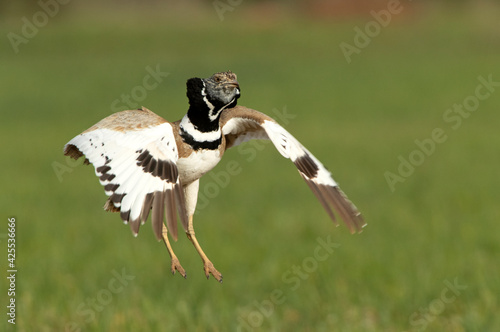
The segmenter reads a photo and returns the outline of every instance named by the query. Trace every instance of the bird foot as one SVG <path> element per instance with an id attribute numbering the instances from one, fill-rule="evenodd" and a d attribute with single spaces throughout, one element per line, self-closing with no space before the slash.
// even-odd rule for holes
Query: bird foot
<path id="1" fill-rule="evenodd" d="M 209 279 L 211 273 L 213 276 L 218 282 L 222 283 L 222 275 L 219 271 L 215 269 L 214 265 L 209 261 L 205 261 L 204 264 L 204 269 L 207 279 Z"/>
<path id="2" fill-rule="evenodd" d="M 171 268 L 172 274 L 176 274 L 175 273 L 177 270 L 181 275 L 182 277 L 186 278 L 186 273 L 182 266 L 180 264 L 179 260 L 175 257 L 174 256 L 171 260 Z"/>

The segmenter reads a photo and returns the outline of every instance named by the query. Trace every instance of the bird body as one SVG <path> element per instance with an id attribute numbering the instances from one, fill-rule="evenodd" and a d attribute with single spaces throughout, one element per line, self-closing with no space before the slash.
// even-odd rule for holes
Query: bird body
<path id="1" fill-rule="evenodd" d="M 218 164 L 221 159 L 224 152 L 218 149 L 214 150 L 204 150 L 191 152 L 188 156 L 180 158 L 177 163 L 179 171 L 179 176 L 182 183 L 188 184 L 201 178 L 205 174 L 214 168 Z"/>
<path id="2" fill-rule="evenodd" d="M 108 198 L 104 209 L 119 213 L 123 221 L 129 224 L 134 235 L 138 234 L 140 225 L 145 223 L 150 213 L 154 232 L 157 238 L 165 242 L 172 260 L 172 272 L 179 271 L 185 278 L 186 274 L 173 252 L 167 236 L 168 231 L 177 240 L 177 214 L 181 221 L 182 227 L 202 258 L 206 276 L 213 275 L 218 281 L 222 281 L 222 277 L 202 250 L 195 236 L 193 222 L 199 187 L 199 179 L 217 165 L 226 150 L 252 139 L 270 139 L 279 152 L 294 163 L 304 179 L 330 216 L 335 222 L 334 209 L 350 228 L 351 232 L 360 231 L 364 221 L 354 205 L 345 196 L 324 166 L 288 132 L 270 117 L 255 110 L 235 105 L 240 93 L 235 73 L 222 71 L 207 79 L 193 78 L 187 81 L 187 94 L 190 105 L 187 113 L 181 120 L 171 123 L 145 108 L 123 111 L 110 115 L 71 140 L 65 145 L 64 154 L 76 159 L 84 155 L 87 163 L 92 163 Z"/>

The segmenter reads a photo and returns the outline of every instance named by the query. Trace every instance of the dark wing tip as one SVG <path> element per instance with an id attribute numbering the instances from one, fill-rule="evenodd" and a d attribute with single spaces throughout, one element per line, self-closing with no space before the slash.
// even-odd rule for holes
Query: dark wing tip
<path id="1" fill-rule="evenodd" d="M 167 189 L 164 196 L 165 200 L 165 207 L 167 215 L 167 225 L 168 231 L 172 234 L 172 238 L 177 242 L 178 236 L 177 221 L 177 217 L 175 201 L 175 194 L 169 189 Z"/>
<path id="2" fill-rule="evenodd" d="M 360 233 L 362 229 L 366 224 L 361 214 L 354 205 L 347 197 L 343 192 L 338 186 L 324 186 L 328 196 L 329 200 L 346 224 L 350 230 L 353 234 L 357 232 Z"/>
<path id="3" fill-rule="evenodd" d="M 179 182 L 175 185 L 174 190 L 175 194 L 175 198 L 178 212 L 180 217 L 181 223 L 186 233 L 188 231 L 189 218 L 188 215 L 186 205 L 185 197 L 184 195 L 184 191 L 181 184 L 179 179 Z"/>
<path id="4" fill-rule="evenodd" d="M 63 152 L 65 156 L 68 156 L 76 160 L 83 156 L 83 154 L 75 145 L 71 144 L 66 144 Z"/>
<path id="5" fill-rule="evenodd" d="M 132 232 L 134 236 L 135 237 L 139 236 L 138 235 L 139 230 L 141 222 L 140 223 L 140 219 L 135 219 L 137 220 L 131 220 L 129 224 Z"/>
<path id="6" fill-rule="evenodd" d="M 158 241 L 162 240 L 162 235 L 163 221 L 165 209 L 164 204 L 165 199 L 164 198 L 164 191 L 157 191 L 153 193 L 152 212 L 152 225 L 154 233 Z"/>
<path id="7" fill-rule="evenodd" d="M 335 211 L 346 224 L 352 234 L 357 232 L 360 233 L 366 224 L 361 214 L 338 186 L 334 186 L 319 184 L 301 172 L 299 172 L 330 217 L 336 226 L 339 226 L 331 207 L 335 210 Z"/>
<path id="8" fill-rule="evenodd" d="M 110 212 L 120 212 L 120 209 L 115 206 L 112 200 L 112 196 L 108 198 L 103 208 L 107 211 Z"/>

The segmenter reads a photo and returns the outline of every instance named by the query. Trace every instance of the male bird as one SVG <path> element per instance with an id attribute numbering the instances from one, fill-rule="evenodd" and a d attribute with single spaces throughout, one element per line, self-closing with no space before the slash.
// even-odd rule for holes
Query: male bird
<path id="1" fill-rule="evenodd" d="M 324 166 L 289 133 L 274 120 L 268 116 L 255 110 L 236 105 L 240 90 L 236 75 L 229 71 L 217 73 L 206 79 L 192 78 L 187 81 L 187 95 L 190 105 L 187 113 L 181 120 L 171 123 L 145 108 L 123 111 L 110 115 L 71 140 L 64 146 L 64 154 L 75 159 L 85 155 L 85 164 L 92 163 L 108 198 L 104 207 L 107 211 L 120 212 L 121 219 L 130 225 L 133 234 L 137 236 L 140 225 L 145 223 L 151 210 L 153 230 L 158 240 L 163 239 L 171 258 L 171 273 L 179 272 L 185 278 L 186 274 L 173 251 L 167 236 L 167 230 L 171 232 L 172 239 L 177 240 L 177 213 L 188 237 L 200 255 L 204 265 L 204 271 L 207 278 L 211 274 L 221 283 L 222 276 L 205 254 L 195 236 L 193 221 L 199 187 L 199 179 L 217 165 L 226 150 L 252 139 L 269 139 L 283 156 L 290 159 L 334 222 L 335 218 L 332 208 L 339 214 L 352 232 L 359 231 L 365 224 L 359 212 L 338 186 Z"/>

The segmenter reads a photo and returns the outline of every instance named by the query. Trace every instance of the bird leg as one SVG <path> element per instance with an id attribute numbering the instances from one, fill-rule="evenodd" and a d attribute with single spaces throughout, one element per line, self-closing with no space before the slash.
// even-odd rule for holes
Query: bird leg
<path id="1" fill-rule="evenodd" d="M 162 237 L 171 258 L 171 268 L 172 274 L 175 274 L 176 269 L 185 279 L 186 277 L 186 273 L 185 271 L 180 264 L 180 263 L 177 257 L 173 251 L 167 236 L 168 231 L 166 226 L 163 223 L 162 233 Z"/>
<path id="2" fill-rule="evenodd" d="M 211 273 L 215 279 L 221 283 L 222 283 L 222 274 L 216 270 L 214 266 L 203 251 L 196 238 L 193 225 L 193 215 L 190 215 L 189 220 L 188 231 L 186 234 L 188 238 L 193 244 L 195 248 L 199 254 L 202 260 L 204 265 L 204 269 L 207 280 Z"/>

